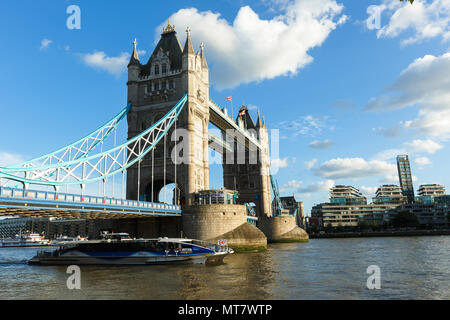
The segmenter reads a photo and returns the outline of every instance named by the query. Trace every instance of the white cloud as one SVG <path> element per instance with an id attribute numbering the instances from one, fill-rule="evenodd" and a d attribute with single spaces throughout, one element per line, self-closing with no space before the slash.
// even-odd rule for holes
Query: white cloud
<path id="1" fill-rule="evenodd" d="M 379 187 L 374 187 L 360 186 L 359 189 L 366 197 L 373 197 L 375 194 L 378 188 Z"/>
<path id="2" fill-rule="evenodd" d="M 332 180 L 320 181 L 316 183 L 312 183 L 307 186 L 303 187 L 303 181 L 291 180 L 280 188 L 280 192 L 285 192 L 290 190 L 296 193 L 305 195 L 310 196 L 311 193 L 325 192 L 329 192 L 330 188 L 332 188 L 335 184 L 336 183 Z"/>
<path id="3" fill-rule="evenodd" d="M 418 140 L 414 140 L 411 142 L 407 142 L 404 144 L 407 150 L 409 150 L 409 153 L 427 153 L 432 154 L 436 152 L 438 150 L 442 149 L 444 146 L 429 139 L 425 140 L 416 139 Z"/>
<path id="4" fill-rule="evenodd" d="M 100 51 L 96 51 L 93 53 L 84 54 L 83 59 L 84 63 L 91 67 L 103 70 L 107 72 L 116 76 L 120 76 L 124 71 L 125 73 L 130 58 L 130 54 L 123 52 L 119 56 L 115 57 L 108 57 L 105 52 Z"/>
<path id="5" fill-rule="evenodd" d="M 355 179 L 376 176 L 392 175 L 396 173 L 396 165 L 384 161 L 376 160 L 367 161 L 362 158 L 338 158 L 329 160 L 322 164 L 313 168 L 313 172 L 318 176 L 329 179 Z"/>
<path id="6" fill-rule="evenodd" d="M 407 1 L 402 2 L 389 0 L 383 0 L 381 4 L 377 6 L 370 6 L 375 10 L 377 10 L 390 16 L 388 24 L 382 27 L 377 33 L 377 38 L 394 38 L 406 33 L 408 31 L 412 32 L 412 36 L 401 41 L 401 45 L 408 45 L 414 43 L 420 42 L 426 39 L 441 37 L 443 41 L 447 41 L 450 37 L 450 0 L 415 0 L 413 6 Z"/>
<path id="7" fill-rule="evenodd" d="M 316 163 L 317 163 L 318 159 L 315 158 L 309 161 L 304 162 L 305 165 L 307 169 L 309 169 L 313 168 Z"/>
<path id="8" fill-rule="evenodd" d="M 26 161 L 22 155 L 6 152 L 0 152 L 0 166 L 6 166 L 18 164 L 22 162 Z"/>
<path id="9" fill-rule="evenodd" d="M 429 158 L 427 157 L 419 157 L 421 158 L 417 158 L 413 161 L 417 164 L 420 165 L 427 165 L 431 164 L 431 162 Z"/>
<path id="10" fill-rule="evenodd" d="M 403 148 L 394 149 L 388 149 L 378 153 L 372 158 L 375 160 L 380 160 L 385 161 L 395 159 L 399 155 L 404 154 L 413 155 L 426 153 L 429 154 L 433 154 L 440 149 L 444 148 L 444 146 L 430 139 L 420 140 L 422 139 L 417 139 L 412 141 L 403 143 Z"/>
<path id="11" fill-rule="evenodd" d="M 280 159 L 281 158 L 277 158 L 275 159 L 271 159 L 271 170 L 273 173 L 278 171 L 278 169 L 282 168 L 286 168 L 288 165 L 288 158 L 284 158 Z"/>
<path id="12" fill-rule="evenodd" d="M 245 83 L 270 79 L 280 76 L 295 75 L 302 68 L 314 60 L 308 53 L 309 50 L 322 44 L 336 27 L 346 21 L 346 16 L 341 14 L 344 6 L 333 0 L 296 0 L 282 6 L 283 14 L 276 16 L 271 19 L 263 19 L 249 6 L 241 7 L 232 23 L 222 18 L 220 14 L 209 11 L 200 12 L 195 8 L 182 9 L 172 15 L 169 20 L 181 30 L 188 25 L 192 31 L 191 36 L 195 45 L 204 42 L 210 67 L 215 71 L 211 73 L 212 81 L 220 89 L 232 87 Z M 160 24 L 155 33 L 157 39 L 164 24 Z"/>
<path id="13" fill-rule="evenodd" d="M 328 116 L 319 116 L 307 115 L 294 120 L 288 121 L 284 121 L 278 124 L 278 127 L 290 133 L 289 136 L 284 137 L 296 138 L 300 135 L 304 135 L 314 137 L 321 134 L 324 130 L 328 130 L 333 131 L 334 127 L 330 125 L 328 120 Z"/>
<path id="14" fill-rule="evenodd" d="M 414 129 L 424 134 L 442 139 L 448 139 L 450 136 L 450 51 L 440 56 L 427 55 L 414 61 L 404 70 L 390 87 L 386 88 L 387 94 L 373 99 L 366 105 L 365 109 L 369 111 L 387 111 L 400 109 L 413 106 L 419 106 L 418 118 L 403 122 L 406 128 Z"/>
<path id="15" fill-rule="evenodd" d="M 41 43 L 40 50 L 44 50 L 48 48 L 51 44 L 53 41 L 46 38 L 42 40 Z"/>
<path id="16" fill-rule="evenodd" d="M 315 140 L 309 144 L 309 147 L 315 149 L 327 149 L 331 148 L 334 144 L 334 142 L 330 140 L 325 140 L 321 141 L 319 140 Z"/>

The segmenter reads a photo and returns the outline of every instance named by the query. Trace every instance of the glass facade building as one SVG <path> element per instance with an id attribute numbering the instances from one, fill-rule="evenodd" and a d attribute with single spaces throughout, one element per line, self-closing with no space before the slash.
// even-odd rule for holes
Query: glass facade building
<path id="1" fill-rule="evenodd" d="M 399 155 L 397 158 L 397 165 L 399 177 L 400 184 L 402 191 L 403 195 L 407 197 L 409 203 L 413 203 L 414 201 L 414 191 L 412 178 L 410 164 L 409 159 L 407 155 Z"/>

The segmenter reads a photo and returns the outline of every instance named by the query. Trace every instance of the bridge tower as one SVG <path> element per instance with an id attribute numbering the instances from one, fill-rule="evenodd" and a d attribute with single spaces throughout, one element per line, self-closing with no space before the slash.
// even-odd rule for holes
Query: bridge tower
<path id="1" fill-rule="evenodd" d="M 243 105 L 239 110 L 239 114 L 236 120 L 240 128 L 247 130 L 259 140 L 262 147 L 261 149 L 252 148 L 250 145 L 245 151 L 245 159 L 239 156 L 239 152 L 244 152 L 244 145 L 236 143 L 234 147 L 234 153 L 224 153 L 223 162 L 224 188 L 238 190 L 240 203 L 254 203 L 256 206 L 256 213 L 258 217 L 268 217 L 272 216 L 270 178 L 269 140 L 268 132 L 264 119 L 262 122 L 259 112 L 256 126 L 250 115 L 247 107 Z M 232 157 L 232 159 L 227 158 Z"/>
<path id="2" fill-rule="evenodd" d="M 177 121 L 177 136 L 182 136 L 180 140 L 187 141 L 185 148 L 181 150 L 181 143 L 177 143 L 177 159 L 185 162 L 175 166 L 171 155 L 175 153 L 175 147 L 174 127 L 168 134 L 165 142 L 161 140 L 154 152 L 150 152 L 141 162 L 128 170 L 127 175 L 127 198 L 135 200 L 139 199 L 157 202 L 160 190 L 167 184 L 175 183 L 180 190 L 173 195 L 178 203 L 190 205 L 189 194 L 209 188 L 208 137 L 209 111 L 208 103 L 209 99 L 209 70 L 204 53 L 203 43 L 197 53 L 193 49 L 190 36 L 190 28 L 186 30 L 187 36 L 184 48 L 179 41 L 175 29 L 170 23 L 163 30 L 160 39 L 147 63 L 142 65 L 138 55 L 136 39 L 128 68 L 128 102 L 132 102 L 132 107 L 128 115 L 128 139 L 134 137 L 161 118 L 187 93 L 188 98 L 184 108 Z"/>

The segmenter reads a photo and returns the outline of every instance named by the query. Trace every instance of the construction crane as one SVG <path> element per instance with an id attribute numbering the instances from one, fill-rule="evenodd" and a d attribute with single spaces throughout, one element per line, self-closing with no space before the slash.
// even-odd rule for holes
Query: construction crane
<path id="1" fill-rule="evenodd" d="M 281 213 L 284 208 L 279 195 L 278 185 L 272 175 L 270 175 L 271 182 L 272 188 L 274 194 L 275 206 L 275 216 L 279 216 L 283 213 Z"/>

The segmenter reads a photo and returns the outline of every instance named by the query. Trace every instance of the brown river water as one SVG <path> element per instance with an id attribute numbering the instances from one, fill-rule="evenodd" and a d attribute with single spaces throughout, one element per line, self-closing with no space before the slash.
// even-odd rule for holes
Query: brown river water
<path id="1" fill-rule="evenodd" d="M 450 236 L 430 237 L 326 239 L 312 239 L 309 243 L 271 244 L 266 252 L 236 254 L 226 257 L 223 265 L 187 265 L 114 267 L 108 266 L 81 266 L 81 290 L 68 290 L 66 283 L 69 276 L 65 267 L 27 265 L 26 261 L 36 254 L 37 248 L 0 248 L 0 299 L 140 299 L 203 300 L 207 299 L 240 300 L 271 299 L 275 300 L 300 299 L 450 299 Z M 366 285 L 368 277 L 367 268 L 372 265 L 379 266 L 381 286 L 380 290 L 369 290 Z"/>

